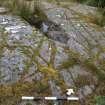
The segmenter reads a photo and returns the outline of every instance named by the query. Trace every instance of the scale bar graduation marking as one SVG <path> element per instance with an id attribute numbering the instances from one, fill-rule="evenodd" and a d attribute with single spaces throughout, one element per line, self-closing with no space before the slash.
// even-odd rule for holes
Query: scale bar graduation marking
<path id="1" fill-rule="evenodd" d="M 22 100 L 34 100 L 34 97 L 22 96 Z"/>
<path id="2" fill-rule="evenodd" d="M 67 97 L 67 100 L 75 100 L 76 101 L 77 100 L 78 102 L 79 98 L 77 97 Z"/>
<path id="3" fill-rule="evenodd" d="M 34 97 L 22 96 L 22 100 L 35 100 L 33 101 L 42 100 L 63 100 L 74 101 L 72 100 L 77 101 L 79 100 L 79 97 Z"/>
<path id="4" fill-rule="evenodd" d="M 57 100 L 57 97 L 45 97 L 45 100 Z"/>

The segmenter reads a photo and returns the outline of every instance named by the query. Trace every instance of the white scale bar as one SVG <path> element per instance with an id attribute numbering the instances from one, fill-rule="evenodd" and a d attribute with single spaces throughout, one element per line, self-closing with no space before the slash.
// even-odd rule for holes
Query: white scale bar
<path id="1" fill-rule="evenodd" d="M 45 100 L 57 100 L 57 97 L 45 97 Z"/>
<path id="2" fill-rule="evenodd" d="M 67 97 L 67 100 L 77 100 L 78 102 L 79 98 L 77 97 Z"/>
<path id="3" fill-rule="evenodd" d="M 22 100 L 34 100 L 35 98 L 36 97 L 32 97 L 22 96 Z M 72 100 L 78 101 L 80 99 L 77 97 L 67 97 L 67 101 L 68 100 L 74 101 Z M 54 97 L 46 97 L 43 99 L 48 100 L 58 100 L 60 98 Z M 62 100 L 63 100 L 63 99 L 62 98 Z"/>
<path id="4" fill-rule="evenodd" d="M 30 97 L 22 96 L 22 100 L 34 100 L 34 97 Z"/>

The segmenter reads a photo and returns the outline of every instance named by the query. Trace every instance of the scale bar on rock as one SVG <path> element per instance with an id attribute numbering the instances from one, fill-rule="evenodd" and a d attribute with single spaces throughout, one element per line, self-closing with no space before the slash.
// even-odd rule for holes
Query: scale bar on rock
<path id="1" fill-rule="evenodd" d="M 79 97 L 34 97 L 22 96 L 22 100 L 35 100 L 33 101 L 42 100 L 53 100 L 51 101 L 56 100 L 63 100 L 74 101 L 72 100 L 77 101 L 79 100 Z"/>

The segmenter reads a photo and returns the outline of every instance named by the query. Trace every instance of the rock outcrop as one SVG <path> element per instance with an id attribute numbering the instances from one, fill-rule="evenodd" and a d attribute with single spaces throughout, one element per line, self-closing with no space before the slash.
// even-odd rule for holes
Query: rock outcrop
<path id="1" fill-rule="evenodd" d="M 105 78 L 104 66 L 105 46 L 105 29 L 102 28 L 92 23 L 86 18 L 87 14 L 80 9 L 75 10 L 75 5 L 68 6 L 60 5 L 60 6 L 46 2 L 42 2 L 38 8 L 40 8 L 46 16 L 46 20 L 41 21 L 39 30 L 36 28 L 30 25 L 18 16 L 15 16 L 9 13 L 7 14 L 7 10 L 4 8 L 0 8 L 0 84 L 4 86 L 5 85 L 9 85 L 11 89 L 14 84 L 19 82 L 22 83 L 32 83 L 30 87 L 30 91 L 26 94 L 37 95 L 54 95 L 61 96 L 59 95 L 66 96 L 66 89 L 70 88 L 74 88 L 76 91 L 76 95 L 78 95 L 80 99 L 81 103 L 85 98 L 93 93 L 93 91 L 97 89 L 96 85 L 100 82 Z M 29 89 L 25 86 L 18 85 L 16 89 L 16 87 L 12 90 L 11 94 L 14 95 L 12 92 L 17 93 L 19 89 L 23 89 L 23 93 Z M 95 11 L 95 9 L 91 12 L 88 6 L 84 6 L 88 12 L 89 13 Z M 26 102 L 21 102 L 16 105 L 25 105 Z M 35 103 L 31 102 L 31 104 L 35 105 L 41 103 Z M 3 100 L 1 99 L 1 103 L 3 104 Z M 60 105 L 62 103 L 55 103 Z M 20 96 L 25 94 L 21 94 L 19 93 Z M 79 5 L 80 8 L 83 5 Z M 0 97 L 3 95 L 0 93 Z M 35 85 L 35 90 L 33 84 Z M 5 96 L 7 94 L 4 94 L 4 98 Z M 11 98 L 11 103 L 13 100 Z M 6 91 L 8 90 L 3 90 Z"/>

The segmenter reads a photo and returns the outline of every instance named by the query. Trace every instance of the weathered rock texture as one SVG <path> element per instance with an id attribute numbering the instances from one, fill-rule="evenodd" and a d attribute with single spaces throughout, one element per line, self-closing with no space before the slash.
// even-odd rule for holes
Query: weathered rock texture
<path id="1" fill-rule="evenodd" d="M 91 94 L 94 90 L 99 81 L 105 77 L 104 72 L 104 68 L 105 44 L 105 29 L 101 28 L 94 24 L 89 22 L 87 18 L 84 18 L 91 12 L 88 6 L 83 7 L 87 9 L 82 12 L 82 9 L 81 5 L 77 6 L 78 10 L 79 11 L 75 10 L 75 5 L 65 7 L 61 5 L 60 7 L 55 4 L 51 4 L 46 2 L 42 2 L 40 8 L 42 9 L 44 14 L 47 16 L 47 20 L 42 21 L 41 25 L 40 30 L 46 34 L 46 36 L 40 32 L 36 29 L 30 26 L 27 22 L 23 21 L 20 17 L 9 14 L 0 14 L 0 79 L 0 84 L 11 85 L 20 81 L 20 83 L 33 83 L 36 87 L 30 85 L 30 89 L 24 86 L 19 85 L 13 89 L 11 94 L 13 95 L 18 92 L 19 89 L 23 88 L 23 94 L 20 94 L 20 96 L 29 94 L 34 95 L 52 95 L 61 96 L 59 95 L 66 96 L 66 88 L 76 88 L 76 92 L 81 100 Z M 24 105 L 25 101 L 21 103 L 17 105 Z M 24 89 L 29 93 L 24 94 Z M 87 15 L 84 11 L 88 11 Z M 4 101 L 1 99 L 1 104 Z M 8 91 L 5 88 L 4 91 Z M 56 103 L 60 105 L 62 103 Z M 3 8 L 3 13 L 5 11 Z M 4 93 L 4 98 L 6 95 Z M 32 102 L 33 105 L 36 104 Z M 2 96 L 1 92 L 0 96 Z M 10 100 L 13 101 L 13 99 Z M 6 100 L 8 99 L 3 99 Z M 79 105 L 79 101 L 78 104 Z"/>

